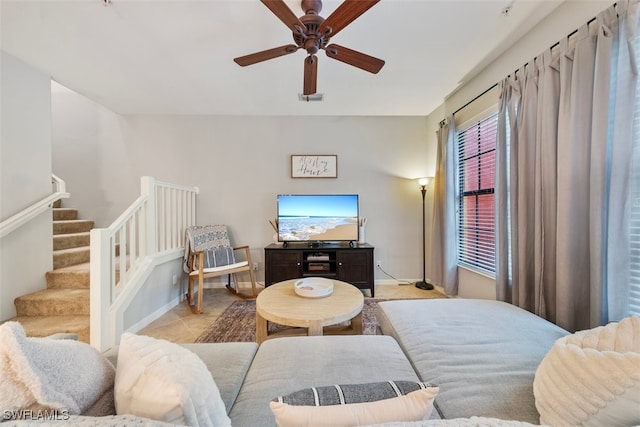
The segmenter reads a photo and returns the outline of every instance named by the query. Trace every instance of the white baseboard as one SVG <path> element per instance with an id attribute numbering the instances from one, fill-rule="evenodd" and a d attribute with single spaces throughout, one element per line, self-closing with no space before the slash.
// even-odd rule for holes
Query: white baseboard
<path id="1" fill-rule="evenodd" d="M 387 279 L 381 279 L 383 280 L 378 280 L 374 281 L 375 285 L 393 285 L 404 284 L 408 285 L 411 283 L 405 283 L 409 281 L 404 281 L 404 279 L 402 279 L 402 281 Z M 415 282 L 410 282 L 413 283 Z"/>

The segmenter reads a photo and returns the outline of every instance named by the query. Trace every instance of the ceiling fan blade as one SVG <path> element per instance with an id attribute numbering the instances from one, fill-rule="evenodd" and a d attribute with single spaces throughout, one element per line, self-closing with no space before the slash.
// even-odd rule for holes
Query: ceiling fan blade
<path id="1" fill-rule="evenodd" d="M 332 37 L 357 18 L 381 0 L 345 0 L 333 13 L 326 18 L 319 28 L 320 34 L 324 33 L 327 28 L 331 28 L 330 36 Z"/>
<path id="2" fill-rule="evenodd" d="M 268 8 L 286 25 L 294 32 L 298 32 L 296 26 L 306 31 L 306 26 L 301 22 L 286 4 L 283 0 L 261 0 L 264 5 Z"/>
<path id="3" fill-rule="evenodd" d="M 246 66 L 282 56 L 295 52 L 298 48 L 298 46 L 290 44 L 254 53 L 233 59 L 237 64 L 241 66 Z"/>
<path id="4" fill-rule="evenodd" d="M 316 92 L 318 59 L 316 55 L 310 55 L 305 58 L 304 71 L 304 78 L 303 95 L 309 95 L 317 93 Z"/>
<path id="5" fill-rule="evenodd" d="M 353 66 L 374 74 L 377 74 L 384 65 L 385 61 L 359 52 L 336 44 L 331 44 L 325 48 L 327 57 L 329 57 Z"/>

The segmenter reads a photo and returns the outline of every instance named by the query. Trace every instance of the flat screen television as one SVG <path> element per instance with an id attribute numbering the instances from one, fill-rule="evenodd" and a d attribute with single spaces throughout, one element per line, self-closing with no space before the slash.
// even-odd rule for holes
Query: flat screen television
<path id="1" fill-rule="evenodd" d="M 277 196 L 278 242 L 306 242 L 310 243 L 329 242 L 356 242 L 358 238 L 358 228 L 359 202 L 357 194 L 317 194 L 305 195 L 283 194 Z"/>

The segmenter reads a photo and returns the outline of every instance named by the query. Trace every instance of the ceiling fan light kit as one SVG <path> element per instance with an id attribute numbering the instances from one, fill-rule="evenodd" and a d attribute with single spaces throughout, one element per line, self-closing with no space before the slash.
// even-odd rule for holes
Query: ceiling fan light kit
<path id="1" fill-rule="evenodd" d="M 300 93 L 298 95 L 298 100 L 302 102 L 321 101 L 323 101 L 323 94 L 321 93 L 316 93 L 307 95 Z"/>
<path id="2" fill-rule="evenodd" d="M 278 47 L 235 58 L 234 61 L 241 66 L 246 66 L 293 53 L 300 49 L 304 49 L 308 55 L 304 61 L 303 95 L 314 95 L 317 90 L 317 80 L 318 58 L 315 54 L 324 49 L 328 57 L 369 72 L 376 75 L 386 63 L 382 60 L 336 44 L 329 44 L 329 40 L 348 25 L 381 0 L 346 0 L 331 14 L 325 19 L 319 15 L 322 8 L 322 0 L 302 0 L 301 7 L 305 14 L 299 18 L 292 12 L 283 0 L 260 0 L 263 4 L 283 22 L 292 32 L 295 45 L 291 44 Z"/>

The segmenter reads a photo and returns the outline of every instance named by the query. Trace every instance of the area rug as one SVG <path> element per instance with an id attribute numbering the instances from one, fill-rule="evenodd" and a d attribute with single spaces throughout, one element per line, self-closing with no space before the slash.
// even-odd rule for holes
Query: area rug
<path id="1" fill-rule="evenodd" d="M 255 300 L 242 300 L 234 302 L 224 311 L 222 315 L 211 324 L 194 342 L 198 343 L 241 342 L 255 342 L 256 317 Z M 363 334 L 376 334 L 377 322 L 375 316 L 375 311 L 378 301 L 386 301 L 383 299 L 377 299 L 365 298 L 362 315 L 363 321 Z M 269 333 L 287 328 L 269 322 Z"/>

